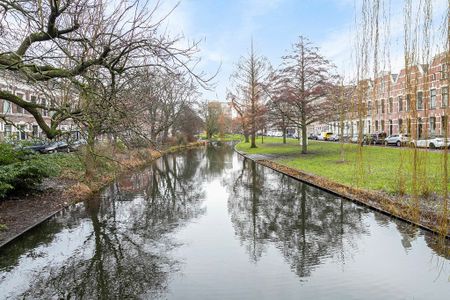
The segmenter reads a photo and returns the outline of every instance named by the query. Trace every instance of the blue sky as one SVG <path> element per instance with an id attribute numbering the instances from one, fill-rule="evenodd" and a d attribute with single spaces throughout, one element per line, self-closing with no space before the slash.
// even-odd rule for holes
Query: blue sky
<path id="1" fill-rule="evenodd" d="M 354 32 L 355 5 L 359 10 L 359 0 L 181 0 L 179 5 L 168 19 L 167 28 L 173 34 L 181 33 L 193 40 L 201 40 L 200 44 L 202 61 L 199 67 L 213 74 L 220 65 L 220 72 L 214 81 L 218 84 L 213 91 L 206 91 L 203 97 L 207 99 L 214 99 L 225 100 L 229 78 L 239 57 L 248 53 L 252 37 L 256 50 L 262 55 L 266 56 L 274 66 L 278 65 L 281 57 L 300 34 L 306 36 L 315 44 L 321 48 L 321 53 L 336 64 L 341 72 L 346 73 L 352 72 L 351 58 L 353 45 L 352 39 Z M 401 40 L 402 25 L 398 24 L 396 29 L 394 23 L 392 32 L 393 39 Z M 162 0 L 164 10 L 174 6 L 178 1 L 173 0 Z M 441 3 L 446 4 L 446 0 L 432 0 L 438 11 Z M 404 1 L 391 0 L 394 6 Z M 396 18 L 394 13 L 392 19 Z"/>

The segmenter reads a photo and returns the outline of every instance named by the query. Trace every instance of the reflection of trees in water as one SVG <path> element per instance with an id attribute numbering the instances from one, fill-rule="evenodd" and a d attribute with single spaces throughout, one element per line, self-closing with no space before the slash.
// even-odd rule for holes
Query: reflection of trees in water
<path id="1" fill-rule="evenodd" d="M 31 296 L 41 298 L 84 298 L 115 299 L 134 298 L 140 295 L 146 298 L 161 295 L 166 291 L 169 273 L 177 269 L 178 263 L 170 255 L 170 250 L 178 245 L 170 237 L 171 232 L 187 221 L 204 213 L 201 203 L 204 197 L 199 176 L 196 176 L 199 160 L 195 152 L 187 152 L 183 154 L 164 157 L 142 172 L 123 178 L 106 190 L 102 199 L 93 199 L 85 203 L 85 211 L 92 225 L 92 231 L 70 258 L 59 265 L 52 264 L 37 277 L 32 286 L 23 296 Z"/>
<path id="2" fill-rule="evenodd" d="M 0 271 L 6 271 L 10 270 L 18 264 L 20 258 L 23 254 L 28 252 L 27 257 L 38 257 L 44 255 L 34 249 L 52 243 L 56 234 L 60 232 L 64 227 L 69 229 L 80 225 L 81 220 L 84 216 L 84 210 L 82 205 L 73 205 L 56 214 L 56 218 L 53 218 L 28 232 L 23 235 L 17 240 L 1 248 L 0 249 Z"/>
<path id="3" fill-rule="evenodd" d="M 202 160 L 201 170 L 201 174 L 207 179 L 212 179 L 223 175 L 223 171 L 228 168 L 232 168 L 233 149 L 231 144 L 215 143 L 211 143 L 202 153 L 206 159 Z"/>
<path id="4" fill-rule="evenodd" d="M 322 260 L 331 257 L 344 261 L 356 245 L 355 239 L 366 230 L 362 221 L 363 209 L 347 201 L 339 199 L 310 186 L 295 181 L 286 176 L 282 176 L 249 160 L 244 160 L 242 169 L 232 176 L 230 186 L 229 210 L 236 233 L 249 253 L 252 260 L 256 262 L 261 256 L 268 242 L 275 243 L 298 276 L 307 277 Z"/>

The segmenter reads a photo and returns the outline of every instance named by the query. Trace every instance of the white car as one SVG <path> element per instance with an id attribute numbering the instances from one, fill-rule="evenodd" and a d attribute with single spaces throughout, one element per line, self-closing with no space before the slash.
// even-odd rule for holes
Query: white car
<path id="1" fill-rule="evenodd" d="M 433 136 L 426 139 L 411 140 L 411 146 L 423 148 L 438 149 L 448 147 L 450 146 L 450 139 L 447 140 L 447 143 L 445 143 L 445 138 L 442 136 Z"/>
<path id="2" fill-rule="evenodd" d="M 386 138 L 384 143 L 386 146 L 389 145 L 395 145 L 399 147 L 408 143 L 409 139 L 409 136 L 406 134 L 401 134 L 397 135 L 391 135 Z"/>
<path id="3" fill-rule="evenodd" d="M 340 137 L 338 136 L 340 135 L 334 134 L 327 139 L 330 141 L 339 141 Z"/>

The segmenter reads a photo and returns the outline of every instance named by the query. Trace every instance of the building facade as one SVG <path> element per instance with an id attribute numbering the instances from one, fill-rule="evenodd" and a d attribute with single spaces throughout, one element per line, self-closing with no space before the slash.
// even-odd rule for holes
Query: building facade
<path id="1" fill-rule="evenodd" d="M 403 69 L 397 74 L 387 73 L 382 75 L 374 80 L 370 80 L 363 91 L 355 91 L 354 99 L 347 99 L 354 103 L 352 110 L 347 113 L 344 123 L 344 135 L 351 136 L 357 135 L 360 119 L 363 123 L 363 133 L 367 134 L 379 132 L 384 132 L 388 135 L 403 134 L 411 134 L 418 137 L 438 135 L 443 135 L 448 127 L 449 101 L 449 80 L 445 54 L 435 56 L 430 65 L 419 65 L 413 66 L 408 69 Z M 324 131 L 339 132 L 339 123 L 336 116 L 332 122 L 314 124 L 308 128 L 310 132 L 318 133 Z M 363 94 L 363 101 L 358 106 L 356 98 L 358 92 Z"/>
<path id="2" fill-rule="evenodd" d="M 21 107 L 4 99 L 0 99 L 0 141 L 7 139 L 19 140 L 38 139 L 42 139 L 46 138 L 44 133 L 32 115 Z M 17 81 L 11 80 L 0 80 L 0 90 L 11 92 L 17 96 L 29 102 L 41 104 L 45 106 L 51 106 L 50 100 L 47 100 L 45 96 L 37 92 L 31 87 Z M 78 139 L 80 135 L 78 128 L 71 120 L 62 123 L 57 128 L 64 132 L 71 132 L 74 139 Z M 48 125 L 50 125 L 53 112 L 42 109 L 41 114 Z"/>

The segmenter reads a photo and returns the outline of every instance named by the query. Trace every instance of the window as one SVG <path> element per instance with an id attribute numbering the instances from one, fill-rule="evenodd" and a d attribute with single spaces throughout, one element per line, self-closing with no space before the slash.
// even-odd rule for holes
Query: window
<path id="1" fill-rule="evenodd" d="M 7 124 L 5 124 L 4 127 L 4 136 L 7 137 L 11 136 L 12 134 L 12 126 Z"/>
<path id="2" fill-rule="evenodd" d="M 402 96 L 398 96 L 398 110 L 399 112 L 403 111 L 403 101 Z"/>
<path id="3" fill-rule="evenodd" d="M 376 120 L 375 123 L 375 132 L 376 130 L 378 133 L 379 128 L 378 130 L 379 124 L 378 120 Z"/>
<path id="4" fill-rule="evenodd" d="M 432 74 L 431 75 L 431 81 L 435 81 L 436 79 L 436 74 L 434 73 Z"/>
<path id="5" fill-rule="evenodd" d="M 47 102 L 46 99 L 41 99 L 41 104 L 45 107 L 47 106 Z M 42 111 L 42 115 L 44 116 L 48 116 L 48 110 L 43 109 Z"/>
<path id="6" fill-rule="evenodd" d="M 410 110 L 411 100 L 411 96 L 409 93 L 406 97 L 406 111 L 409 111 Z"/>
<path id="7" fill-rule="evenodd" d="M 371 113 L 371 108 L 372 102 L 370 101 L 368 101 L 367 108 L 367 113 L 368 111 L 367 115 L 370 115 Z"/>
<path id="8" fill-rule="evenodd" d="M 436 107 L 436 89 L 431 89 L 430 94 L 430 108 L 433 109 Z"/>
<path id="9" fill-rule="evenodd" d="M 442 87 L 441 91 L 442 101 L 442 107 L 448 107 L 448 99 L 449 101 L 448 92 L 448 87 Z"/>
<path id="10" fill-rule="evenodd" d="M 417 95 L 417 109 L 420 110 L 424 109 L 423 104 L 423 92 L 418 92 Z"/>
<path id="11" fill-rule="evenodd" d="M 392 135 L 393 133 L 393 121 L 391 120 L 389 120 L 389 135 Z"/>
<path id="12" fill-rule="evenodd" d="M 25 140 L 27 138 L 26 133 L 26 125 L 19 125 L 18 128 L 19 132 L 18 133 L 18 138 L 21 140 Z"/>
<path id="13" fill-rule="evenodd" d="M 32 136 L 34 137 L 38 137 L 38 125 L 33 125 L 32 128 Z"/>
<path id="14" fill-rule="evenodd" d="M 436 128 L 436 118 L 434 117 L 430 117 L 430 132 L 432 135 L 435 134 Z"/>
<path id="15" fill-rule="evenodd" d="M 370 135 L 371 131 L 371 121 L 369 120 L 367 122 L 368 132 Z"/>
<path id="16" fill-rule="evenodd" d="M 404 120 L 400 119 L 398 121 L 398 131 L 399 133 L 403 133 L 404 132 L 403 127 L 403 121 Z"/>
<path id="17" fill-rule="evenodd" d="M 389 113 L 393 113 L 393 98 L 389 98 Z"/>
<path id="18" fill-rule="evenodd" d="M 385 101 L 383 98 L 381 101 L 381 111 L 383 115 L 385 112 Z"/>
<path id="19" fill-rule="evenodd" d="M 417 134 L 418 138 L 420 138 L 424 137 L 423 127 L 423 123 L 422 118 L 418 118 L 417 121 L 418 126 L 417 129 Z"/>
<path id="20" fill-rule="evenodd" d="M 8 101 L 4 100 L 3 103 L 3 113 L 6 114 L 11 113 L 11 103 Z"/>
<path id="21" fill-rule="evenodd" d="M 381 120 L 381 129 L 379 129 L 383 132 L 385 132 L 385 121 L 383 120 Z"/>

